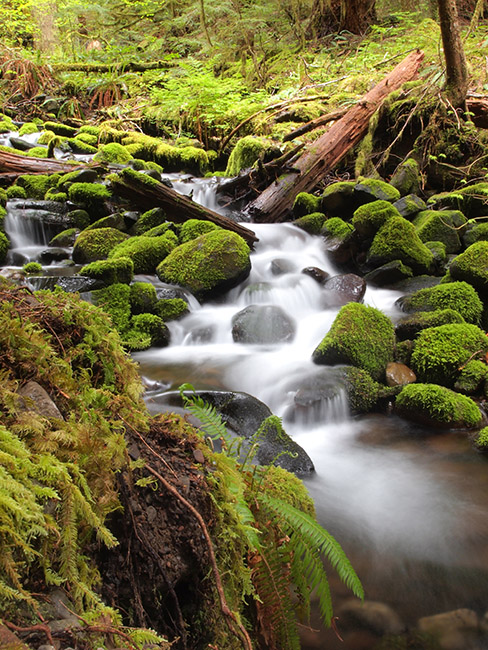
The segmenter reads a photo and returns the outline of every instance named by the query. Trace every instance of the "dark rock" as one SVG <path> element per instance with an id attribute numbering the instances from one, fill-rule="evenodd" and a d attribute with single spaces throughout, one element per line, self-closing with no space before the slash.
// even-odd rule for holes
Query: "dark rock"
<path id="1" fill-rule="evenodd" d="M 330 308 L 339 307 L 351 302 L 361 302 L 364 296 L 366 289 L 366 282 L 359 276 L 351 273 L 342 275 L 335 276 L 327 280 L 324 284 L 325 295 L 324 296 L 324 308 Z"/>
<path id="2" fill-rule="evenodd" d="M 347 629 L 360 627 L 367 629 L 379 636 L 390 634 L 398 634 L 404 630 L 404 625 L 398 615 L 390 606 L 385 603 L 372 601 L 362 601 L 349 599 L 339 609 L 337 613 L 341 624 L 341 628 Z"/>
<path id="3" fill-rule="evenodd" d="M 50 247 L 40 253 L 39 257 L 39 261 L 43 264 L 48 265 L 54 262 L 58 262 L 64 259 L 69 258 L 70 253 L 64 248 L 54 247 Z"/>
<path id="4" fill-rule="evenodd" d="M 309 276 L 313 279 L 320 284 L 324 284 L 331 275 L 324 270 L 317 267 L 307 267 L 301 270 L 302 273 Z"/>
<path id="5" fill-rule="evenodd" d="M 408 195 L 403 197 L 393 203 L 393 206 L 397 209 L 401 216 L 409 220 L 415 216 L 421 211 L 426 209 L 427 207 L 426 203 L 419 197 L 413 194 Z"/>
<path id="6" fill-rule="evenodd" d="M 14 137 L 10 137 L 10 143 L 13 148 L 18 150 L 21 151 L 27 151 L 33 148 L 35 145 L 21 138 Z"/>
<path id="7" fill-rule="evenodd" d="M 397 283 L 412 277 L 413 273 L 411 269 L 405 265 L 399 260 L 394 260 L 371 271 L 364 275 L 364 280 L 369 283 L 382 287 L 390 287 L 396 283 Z"/>
<path id="8" fill-rule="evenodd" d="M 402 363 L 396 362 L 391 362 L 387 364 L 386 371 L 386 382 L 389 387 L 397 386 L 401 386 L 416 382 L 416 375 L 409 367 Z"/>
<path id="9" fill-rule="evenodd" d="M 36 382 L 31 380 L 19 389 L 18 393 L 22 398 L 22 410 L 29 411 L 33 411 L 47 418 L 64 419 L 56 405 L 42 386 Z"/>
<path id="10" fill-rule="evenodd" d="M 233 316 L 232 321 L 232 334 L 234 341 L 239 343 L 272 344 L 286 342 L 292 340 L 295 334 L 295 322 L 281 307 L 273 305 L 250 305 Z"/>
<path id="11" fill-rule="evenodd" d="M 296 269 L 295 265 L 288 259 L 283 259 L 280 258 L 272 260 L 271 265 L 271 273 L 276 276 L 279 276 L 287 273 L 294 272 Z"/>

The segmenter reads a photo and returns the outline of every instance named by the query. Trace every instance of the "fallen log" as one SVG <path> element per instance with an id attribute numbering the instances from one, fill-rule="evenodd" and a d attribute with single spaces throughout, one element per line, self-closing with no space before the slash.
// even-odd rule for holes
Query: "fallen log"
<path id="1" fill-rule="evenodd" d="M 54 72 L 71 71 L 94 72 L 110 72 L 116 74 L 122 74 L 125 72 L 143 72 L 148 70 L 163 69 L 169 69 L 176 66 L 175 61 L 163 60 L 157 60 L 159 61 L 144 62 L 130 61 L 110 64 L 98 63 L 65 63 L 51 64 Z"/>
<path id="2" fill-rule="evenodd" d="M 290 215 L 293 202 L 297 194 L 304 191 L 312 191 L 317 184 L 366 134 L 370 118 L 389 94 L 417 76 L 424 56 L 423 52 L 417 51 L 411 53 L 342 117 L 332 125 L 329 130 L 309 146 L 307 151 L 294 162 L 294 168 L 298 171 L 285 174 L 267 188 L 247 207 L 246 211 L 255 222 L 277 222 L 286 220 Z"/>
<path id="3" fill-rule="evenodd" d="M 39 158 L 31 156 L 25 156 L 0 150 L 0 173 L 6 173 L 12 175 L 19 175 L 29 173 L 48 174 L 69 172 L 84 166 L 84 163 L 75 164 L 50 158 Z"/>
<path id="4" fill-rule="evenodd" d="M 139 208 L 149 209 L 160 206 L 165 212 L 169 220 L 177 223 L 181 223 L 189 219 L 207 220 L 221 227 L 239 234 L 251 247 L 259 240 L 253 231 L 230 219 L 192 201 L 189 197 L 178 194 L 175 190 L 156 180 L 127 168 L 116 175 L 110 177 L 112 188 L 117 195 L 128 200 Z"/>
<path id="5" fill-rule="evenodd" d="M 325 115 L 323 115 L 308 122 L 295 129 L 283 137 L 284 142 L 290 141 L 319 127 L 341 118 L 345 115 L 348 109 L 344 108 L 333 111 Z"/>

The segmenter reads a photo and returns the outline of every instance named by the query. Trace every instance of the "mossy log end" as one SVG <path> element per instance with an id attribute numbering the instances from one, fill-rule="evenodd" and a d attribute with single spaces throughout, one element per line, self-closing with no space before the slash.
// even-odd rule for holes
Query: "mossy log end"
<path id="1" fill-rule="evenodd" d="M 294 164 L 295 172 L 285 174 L 260 194 L 248 207 L 247 212 L 256 222 L 278 222 L 286 220 L 290 214 L 294 199 L 298 193 L 311 191 L 324 176 L 363 138 L 367 130 L 370 118 L 389 94 L 416 77 L 424 57 L 423 52 L 417 50 L 411 53 L 380 82 L 359 101 L 340 119 L 334 123 L 326 133 L 310 145 L 308 149 Z"/>

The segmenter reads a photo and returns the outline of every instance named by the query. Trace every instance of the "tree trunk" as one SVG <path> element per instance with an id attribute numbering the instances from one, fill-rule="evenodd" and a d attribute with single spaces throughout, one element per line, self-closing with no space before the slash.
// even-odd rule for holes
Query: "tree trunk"
<path id="1" fill-rule="evenodd" d="M 293 202 L 297 194 L 304 191 L 311 191 L 324 176 L 360 141 L 367 131 L 369 120 L 387 96 L 406 82 L 415 79 L 424 56 L 422 52 L 417 51 L 410 54 L 391 72 L 341 118 L 333 124 L 327 132 L 309 146 L 308 150 L 293 164 L 297 172 L 288 173 L 282 176 L 265 190 L 248 207 L 249 214 L 255 221 L 266 222 L 277 222 L 286 220 L 290 213 Z"/>
<path id="2" fill-rule="evenodd" d="M 468 86 L 468 76 L 466 60 L 463 46 L 460 34 L 457 9 L 455 0 L 438 0 L 439 16 L 446 66 L 446 77 L 445 94 L 455 109 L 459 107 L 465 103 Z"/>
<path id="3" fill-rule="evenodd" d="M 355 34 L 363 34 L 376 17 L 375 8 L 375 0 L 315 0 L 312 8 L 309 26 L 307 31 L 311 31 L 314 37 L 320 37 L 331 33 L 335 33 L 345 30 Z"/>

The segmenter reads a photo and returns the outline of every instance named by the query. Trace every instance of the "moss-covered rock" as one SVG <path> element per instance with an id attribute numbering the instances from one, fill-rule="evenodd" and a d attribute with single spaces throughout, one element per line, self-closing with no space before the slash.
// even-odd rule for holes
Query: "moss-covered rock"
<path id="1" fill-rule="evenodd" d="M 354 194 L 359 203 L 364 203 L 379 200 L 384 200 L 392 203 L 400 199 L 400 192 L 394 187 L 388 183 L 380 179 L 372 178 L 360 178 L 354 187 Z"/>
<path id="2" fill-rule="evenodd" d="M 119 212 L 112 214 L 108 215 L 86 226 L 85 230 L 92 230 L 100 228 L 113 228 L 121 231 L 126 233 L 127 230 L 124 215 Z"/>
<path id="3" fill-rule="evenodd" d="M 132 235 L 139 235 L 146 234 L 150 230 L 167 222 L 166 216 L 161 207 L 155 207 L 143 213 L 136 222 L 131 230 Z"/>
<path id="4" fill-rule="evenodd" d="M 321 233 L 323 225 L 326 220 L 325 214 L 318 212 L 314 212 L 298 218 L 292 223 L 296 226 L 308 233 L 313 235 L 317 235 Z"/>
<path id="5" fill-rule="evenodd" d="M 459 394 L 445 387 L 432 384 L 425 383 L 423 384 L 412 384 L 405 386 L 396 398 L 395 409 L 398 414 L 410 420 L 431 426 L 458 428 L 474 428 L 482 422 L 482 415 L 476 403 L 468 397 Z"/>
<path id="6" fill-rule="evenodd" d="M 156 315 L 148 313 L 143 313 L 133 316 L 130 322 L 130 329 L 122 335 L 124 346 L 133 351 L 143 350 L 152 346 L 163 347 L 168 345 L 170 338 L 169 331 L 162 319 Z"/>
<path id="7" fill-rule="evenodd" d="M 365 204 L 361 206 L 353 213 L 352 224 L 360 236 L 366 238 L 373 237 L 384 224 L 391 218 L 401 216 L 397 209 L 389 202 L 384 200 L 377 200 Z"/>
<path id="8" fill-rule="evenodd" d="M 109 315 L 114 326 L 121 336 L 128 331 L 131 317 L 130 298 L 130 287 L 126 284 L 118 283 L 92 292 L 94 303 L 105 311 Z"/>
<path id="9" fill-rule="evenodd" d="M 377 267 L 394 260 L 400 260 L 418 274 L 428 273 L 433 269 L 434 261 L 432 253 L 420 239 L 412 223 L 401 217 L 391 217 L 380 229 L 375 236 L 368 253 L 367 260 L 368 266 Z"/>
<path id="10" fill-rule="evenodd" d="M 194 239 L 204 234 L 218 229 L 220 227 L 208 220 L 189 219 L 181 225 L 179 237 L 180 243 L 185 243 Z"/>
<path id="11" fill-rule="evenodd" d="M 445 309 L 439 309 L 432 311 L 419 311 L 409 316 L 403 318 L 398 321 L 395 327 L 395 331 L 396 335 L 399 340 L 415 339 L 422 330 L 432 327 L 453 323 L 464 323 L 465 321 L 459 312 L 453 309 L 447 308 Z"/>
<path id="12" fill-rule="evenodd" d="M 358 199 L 354 193 L 355 181 L 342 181 L 328 185 L 325 189 L 321 197 L 321 201 L 319 211 L 323 212 L 329 217 L 338 217 L 349 221 L 359 204 Z"/>
<path id="13" fill-rule="evenodd" d="M 473 395 L 477 393 L 483 385 L 488 375 L 488 368 L 486 361 L 476 360 L 470 360 L 461 368 L 460 373 L 454 385 L 454 389 L 458 392 L 469 395 Z"/>
<path id="14" fill-rule="evenodd" d="M 430 250 L 433 256 L 436 269 L 444 269 L 448 260 L 448 255 L 446 250 L 446 246 L 443 242 L 439 241 L 426 241 L 425 243 L 426 247 Z"/>
<path id="15" fill-rule="evenodd" d="M 126 257 L 113 260 L 99 260 L 86 265 L 79 271 L 80 275 L 84 275 L 102 282 L 106 285 L 121 283 L 128 284 L 132 281 L 134 273 L 134 266 L 132 260 Z"/>
<path id="16" fill-rule="evenodd" d="M 19 137 L 29 134 L 38 133 L 39 129 L 37 124 L 33 122 L 25 122 L 21 127 L 19 130 Z"/>
<path id="17" fill-rule="evenodd" d="M 37 262 L 29 262 L 22 267 L 22 271 L 28 275 L 38 274 L 42 273 L 43 268 L 41 264 Z"/>
<path id="18" fill-rule="evenodd" d="M 411 366 L 420 382 L 431 383 L 452 387 L 460 373 L 460 368 L 470 360 L 482 359 L 488 350 L 488 339 L 483 331 L 475 325 L 453 323 L 429 328 L 422 331 L 417 338 L 411 360 Z"/>
<path id="19" fill-rule="evenodd" d="M 371 375 L 366 371 L 360 368 L 353 366 L 346 366 L 340 370 L 341 377 L 340 380 L 346 391 L 347 399 L 350 412 L 353 415 L 357 415 L 370 412 L 374 409 L 378 401 L 380 385 L 372 379 Z"/>
<path id="20" fill-rule="evenodd" d="M 467 221 L 462 212 L 454 210 L 437 211 L 433 210 L 426 210 L 419 213 L 415 218 L 413 222 L 420 238 L 424 243 L 430 241 L 439 241 L 445 244 L 447 253 L 458 253 L 461 249 L 461 243 L 460 236 Z"/>
<path id="21" fill-rule="evenodd" d="M 48 130 L 53 132 L 57 135 L 68 137 L 74 137 L 78 129 L 69 126 L 65 124 L 50 121 L 44 122 L 43 129 Z"/>
<path id="22" fill-rule="evenodd" d="M 427 205 L 421 198 L 414 194 L 410 194 L 406 196 L 403 196 L 398 200 L 393 203 L 394 207 L 397 209 L 401 216 L 409 220 L 410 220 L 416 215 L 423 210 L 427 209 Z"/>
<path id="23" fill-rule="evenodd" d="M 432 196 L 427 203 L 437 207 L 444 207 L 461 210 L 466 217 L 470 219 L 486 215 L 488 212 L 488 182 L 482 182 L 458 189 L 452 192 L 446 192 Z"/>
<path id="24" fill-rule="evenodd" d="M 462 238 L 463 243 L 466 248 L 479 241 L 488 241 L 488 222 L 484 222 L 482 223 L 476 223 L 468 224 Z"/>
<path id="25" fill-rule="evenodd" d="M 99 148 L 95 154 L 93 159 L 98 162 L 102 162 L 125 165 L 133 158 L 132 154 L 121 144 L 114 142 L 112 143 L 104 144 Z"/>
<path id="26" fill-rule="evenodd" d="M 156 305 L 158 301 L 156 291 L 154 286 L 147 282 L 134 282 L 131 286 L 130 300 L 131 308 L 133 314 L 148 313 L 152 313 L 155 309 Z"/>
<path id="27" fill-rule="evenodd" d="M 10 185 L 12 186 L 8 187 L 6 191 L 8 200 L 14 199 L 16 198 L 23 199 L 27 198 L 27 195 L 26 190 L 18 185 Z"/>
<path id="28" fill-rule="evenodd" d="M 158 315 L 166 322 L 179 319 L 189 313 L 188 305 L 186 301 L 180 298 L 163 298 L 158 300 L 154 310 L 157 315 Z"/>
<path id="29" fill-rule="evenodd" d="M 484 427 L 478 432 L 474 441 L 474 445 L 480 452 L 488 453 L 488 427 Z"/>
<path id="30" fill-rule="evenodd" d="M 249 273 L 251 268 L 249 247 L 242 237 L 233 232 L 222 229 L 217 229 L 179 246 L 172 251 L 168 256 L 157 268 L 157 275 L 162 281 L 180 285 L 185 287 L 200 299 L 205 299 L 228 290 L 243 281 Z"/>
<path id="31" fill-rule="evenodd" d="M 407 266 L 403 264 L 400 260 L 395 260 L 374 269 L 364 275 L 364 280 L 369 283 L 379 286 L 392 286 L 397 283 L 413 277 L 413 271 Z"/>
<path id="32" fill-rule="evenodd" d="M 70 211 L 67 215 L 67 219 L 69 223 L 80 230 L 85 229 L 90 223 L 90 218 L 89 214 L 84 210 L 80 209 L 76 209 Z"/>
<path id="33" fill-rule="evenodd" d="M 54 187 L 47 190 L 44 196 L 44 200 L 49 201 L 53 201 L 61 203 L 65 203 L 68 198 L 67 194 L 63 192 L 60 192 Z"/>
<path id="34" fill-rule="evenodd" d="M 73 182 L 68 189 L 68 194 L 69 200 L 78 205 L 89 213 L 92 221 L 106 215 L 106 209 L 105 202 L 111 198 L 111 192 L 106 186 L 99 183 Z"/>
<path id="35" fill-rule="evenodd" d="M 314 351 L 312 357 L 313 361 L 318 364 L 346 364 L 361 368 L 369 373 L 373 379 L 378 380 L 383 378 L 387 363 L 393 360 L 393 354 L 395 341 L 393 325 L 389 318 L 376 309 L 357 303 L 350 303 L 341 308 L 329 331 Z"/>
<path id="36" fill-rule="evenodd" d="M 56 186 L 59 179 L 59 175 L 32 174 L 26 174 L 18 177 L 15 184 L 21 187 L 25 190 L 26 198 L 30 198 L 42 200 L 49 189 Z"/>
<path id="37" fill-rule="evenodd" d="M 73 248 L 72 257 L 74 262 L 83 264 L 107 258 L 112 249 L 119 244 L 127 239 L 127 235 L 114 228 L 100 228 L 93 230 L 84 230 L 77 238 Z"/>
<path id="38" fill-rule="evenodd" d="M 403 197 L 409 194 L 418 194 L 421 188 L 421 173 L 417 161 L 412 158 L 408 158 L 399 165 L 395 170 L 390 180 L 390 184 L 399 191 L 401 196 Z"/>
<path id="39" fill-rule="evenodd" d="M 444 310 L 447 309 L 455 310 L 463 317 L 466 322 L 474 324 L 479 324 L 483 309 L 483 305 L 477 293 L 471 285 L 465 282 L 461 282 L 457 281 L 421 289 L 409 295 L 403 297 L 397 302 L 405 312 Z"/>
<path id="40" fill-rule="evenodd" d="M 0 232 L 0 264 L 4 264 L 6 260 L 8 252 L 10 245 L 10 243 L 6 235 L 2 232 Z"/>
<path id="41" fill-rule="evenodd" d="M 236 176 L 243 170 L 252 166 L 264 153 L 270 143 L 263 138 L 249 135 L 242 138 L 237 142 L 230 155 L 224 175 L 232 177 Z"/>
<path id="42" fill-rule="evenodd" d="M 40 146 L 36 146 L 28 150 L 25 154 L 26 155 L 30 157 L 43 158 L 48 158 L 49 156 L 49 152 L 48 148 Z M 20 153 L 17 150 L 16 154 Z"/>
<path id="43" fill-rule="evenodd" d="M 156 237 L 149 237 L 144 235 L 132 237 L 122 242 L 111 250 L 108 258 L 113 259 L 121 257 L 127 257 L 131 258 L 134 264 L 134 273 L 139 274 L 154 274 L 158 265 L 164 260 L 177 245 L 175 234 L 169 231 L 163 235 Z"/>
<path id="44" fill-rule="evenodd" d="M 297 218 L 312 214 L 320 211 L 321 198 L 306 192 L 299 192 L 294 201 L 292 209 L 294 217 Z"/>
<path id="45" fill-rule="evenodd" d="M 474 287 L 479 293 L 483 300 L 488 299 L 488 241 L 480 241 L 473 244 L 454 259 L 449 268 L 450 274 L 453 280 L 465 281 Z"/>
<path id="46" fill-rule="evenodd" d="M 5 207 L 8 200 L 8 198 L 6 190 L 2 188 L 0 188 L 0 207 Z"/>
<path id="47" fill-rule="evenodd" d="M 350 240 L 354 232 L 354 227 L 349 223 L 338 217 L 331 217 L 325 221 L 321 230 L 321 235 L 325 238 L 332 238 L 340 240 L 343 242 Z"/>
<path id="48" fill-rule="evenodd" d="M 77 236 L 79 232 L 77 228 L 70 228 L 65 230 L 64 230 L 53 237 L 49 242 L 49 246 L 60 247 L 69 247 L 73 246 Z"/>

